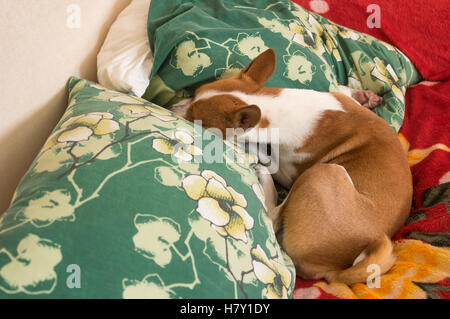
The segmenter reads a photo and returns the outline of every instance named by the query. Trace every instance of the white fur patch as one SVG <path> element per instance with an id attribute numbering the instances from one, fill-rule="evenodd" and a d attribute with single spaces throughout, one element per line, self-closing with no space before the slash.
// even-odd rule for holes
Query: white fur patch
<path id="1" fill-rule="evenodd" d="M 214 90 L 204 91 L 195 97 L 194 102 L 200 100 L 207 99 L 219 95 L 231 95 L 241 100 L 249 105 L 257 105 L 260 109 L 263 117 L 268 119 L 270 125 L 266 128 L 259 128 L 258 126 L 246 132 L 243 136 L 247 141 L 257 143 L 273 143 L 273 140 L 267 141 L 260 137 L 265 136 L 264 130 L 278 129 L 278 144 L 279 150 L 278 158 L 271 158 L 278 163 L 279 171 L 274 173 L 275 179 L 285 187 L 290 187 L 298 174 L 294 164 L 299 163 L 309 158 L 310 154 L 296 154 L 294 150 L 302 147 L 309 136 L 313 134 L 317 124 L 324 112 L 329 110 L 345 112 L 341 104 L 332 94 L 310 90 L 298 89 L 282 89 L 278 96 L 258 94 L 249 94 L 239 91 L 226 92 Z"/>
<path id="2" fill-rule="evenodd" d="M 294 148 L 300 147 L 306 138 L 312 134 L 316 124 L 323 112 L 329 110 L 344 111 L 341 104 L 332 94 L 310 90 L 294 89 L 282 89 L 280 96 L 249 94 L 239 91 L 225 92 L 214 90 L 205 91 L 196 96 L 195 101 L 206 99 L 219 95 L 232 95 L 250 105 L 257 105 L 261 110 L 262 116 L 268 118 L 270 123 L 270 128 L 278 128 L 280 132 L 280 140 L 281 144 L 290 145 Z"/>
<path id="3" fill-rule="evenodd" d="M 353 265 L 353 266 L 365 259 L 367 256 L 364 250 L 359 256 L 358 254 L 358 257 L 354 260 Z"/>
<path id="4" fill-rule="evenodd" d="M 343 169 L 344 170 L 347 177 L 353 186 L 354 186 L 354 184 L 350 176 L 347 171 L 343 166 L 339 165 L 336 165 L 339 167 Z"/>

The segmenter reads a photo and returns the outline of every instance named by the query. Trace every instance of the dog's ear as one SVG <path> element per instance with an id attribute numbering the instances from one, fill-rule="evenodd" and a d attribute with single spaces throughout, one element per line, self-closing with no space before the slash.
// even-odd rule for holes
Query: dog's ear
<path id="1" fill-rule="evenodd" d="M 274 72 L 276 67 L 276 56 L 275 52 L 271 47 L 257 57 L 245 68 L 240 72 L 239 76 L 240 78 L 249 79 L 255 82 L 261 86 L 263 86 L 266 81 L 268 81 Z"/>
<path id="2" fill-rule="evenodd" d="M 261 118 L 261 112 L 259 107 L 255 105 L 248 105 L 232 111 L 230 115 L 230 120 L 234 128 L 241 128 L 245 130 L 252 127 L 256 126 L 259 122 Z"/>

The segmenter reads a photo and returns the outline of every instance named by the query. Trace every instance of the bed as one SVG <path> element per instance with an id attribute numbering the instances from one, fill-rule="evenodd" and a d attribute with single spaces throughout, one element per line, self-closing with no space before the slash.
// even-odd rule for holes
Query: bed
<path id="1" fill-rule="evenodd" d="M 345 23 L 366 4 L 355 1 L 355 12 L 331 1 L 313 8 L 323 11 L 324 17 L 307 10 L 309 3 L 299 1 L 302 7 L 290 1 L 261 0 L 249 5 L 247 1 L 219 1 L 213 6 L 206 0 L 153 2 L 136 0 L 117 18 L 98 56 L 98 83 L 74 77 L 70 79 L 67 110 L 18 186 L 10 208 L 0 218 L 0 296 L 16 298 L 250 298 L 448 298 L 450 265 L 449 226 L 450 176 L 448 114 L 445 109 L 449 104 L 448 58 L 439 55 L 439 64 L 421 58 L 420 44 L 405 46 L 408 41 L 372 33 L 387 43 L 347 27 L 368 33 L 374 31 Z M 266 47 L 274 47 L 279 54 L 277 71 L 268 85 L 334 91 L 339 84 L 372 90 L 383 96 L 385 102 L 374 111 L 396 130 L 405 148 L 414 178 L 414 203 L 408 223 L 394 236 L 397 264 L 381 278 L 380 288 L 370 288 L 363 283 L 350 286 L 296 278 L 292 262 L 277 243 L 264 204 L 264 198 L 253 168 L 258 160 L 235 145 L 221 141 L 224 152 L 219 164 L 200 161 L 207 145 L 194 142 L 205 133 L 167 110 L 168 106 L 192 95 L 194 89 L 205 82 L 235 74 Z M 424 79 L 441 82 L 416 85 Z M 140 20 L 138 28 L 127 19 Z M 280 188 L 280 201 L 288 191 Z M 76 289 L 78 285 L 87 285 L 88 289 Z"/>

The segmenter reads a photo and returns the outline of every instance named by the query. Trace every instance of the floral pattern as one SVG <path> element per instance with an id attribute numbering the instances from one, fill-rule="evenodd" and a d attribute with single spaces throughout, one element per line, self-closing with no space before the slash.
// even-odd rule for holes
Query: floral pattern
<path id="1" fill-rule="evenodd" d="M 175 159 L 187 162 L 191 162 L 194 156 L 202 156 L 202 150 L 198 147 L 194 145 L 194 139 L 191 134 L 185 131 L 181 130 L 175 130 L 171 133 L 171 137 L 167 139 L 163 138 L 158 138 L 153 140 L 152 145 L 155 150 L 163 154 L 168 155 L 172 155 Z"/>
<path id="2" fill-rule="evenodd" d="M 197 144 L 193 136 L 201 136 L 205 132 L 167 110 L 139 98 L 108 90 L 95 83 L 74 78 L 70 82 L 69 107 L 17 188 L 11 207 L 0 218 L 0 298 L 42 297 L 61 298 L 289 298 L 294 285 L 281 286 L 261 280 L 261 267 L 254 268 L 253 248 L 262 247 L 270 254 L 270 266 L 284 276 L 286 271 L 296 276 L 292 261 L 281 251 L 261 200 L 254 192 L 257 177 L 252 167 L 257 161 L 232 142 L 223 143 L 222 161 L 211 163 L 203 161 L 203 144 Z M 79 275 L 80 289 L 70 288 L 69 281 Z M 80 269 L 80 273 L 70 273 L 70 269 Z"/>
<path id="3" fill-rule="evenodd" d="M 19 185 L 10 208 L 0 218 L 0 297 L 49 296 L 59 298 L 87 298 L 110 297 L 137 298 L 289 298 L 292 294 L 295 272 L 292 262 L 278 246 L 264 204 L 264 199 L 249 156 L 225 143 L 224 159 L 248 158 L 242 162 L 225 160 L 221 165 L 201 162 L 202 150 L 194 141 L 193 126 L 165 109 L 146 100 L 172 102 L 191 95 L 200 82 L 237 73 L 255 57 L 270 47 L 276 48 L 278 63 L 276 74 L 268 84 L 272 86 L 309 88 L 326 91 L 348 82 L 384 95 L 384 104 L 376 112 L 398 130 L 403 120 L 404 88 L 418 81 L 419 76 L 407 57 L 374 39 L 338 26 L 288 1 L 282 0 L 266 6 L 258 4 L 248 8 L 242 1 L 228 2 L 237 17 L 242 10 L 247 18 L 238 21 L 240 26 L 248 26 L 246 33 L 233 27 L 237 20 L 226 21 L 230 27 L 223 34 L 213 35 L 217 29 L 206 25 L 205 32 L 191 32 L 182 21 L 209 22 L 203 16 L 189 17 L 205 10 L 192 10 L 176 21 L 177 25 L 148 31 L 156 62 L 152 78 L 144 99 L 109 90 L 87 80 L 71 79 L 68 109 Z M 80 265 L 82 290 L 67 287 L 67 265 Z M 160 16 L 170 7 L 172 0 L 154 3 L 148 15 Z M 198 8 L 208 6 L 209 0 L 197 1 Z M 373 45 L 382 58 L 374 59 Z M 175 44 L 167 39 L 177 39 Z"/>
<path id="4" fill-rule="evenodd" d="M 297 81 L 303 84 L 311 82 L 314 74 L 316 70 L 316 68 L 307 58 L 304 54 L 298 51 L 291 56 L 285 57 L 286 69 L 283 75 L 294 81 Z"/>
<path id="5" fill-rule="evenodd" d="M 74 208 L 70 203 L 71 199 L 70 193 L 64 190 L 58 190 L 50 192 L 46 192 L 43 196 L 36 199 L 31 199 L 28 206 L 25 207 L 17 216 L 18 219 L 30 220 L 33 225 L 37 227 L 45 227 L 57 220 L 75 221 Z"/>
<path id="6" fill-rule="evenodd" d="M 51 241 L 30 233 L 26 237 L 21 240 L 17 246 L 17 254 L 15 258 L 7 249 L 0 249 L 0 255 L 5 255 L 9 261 L 5 264 L 0 264 L 0 290 L 8 294 L 14 294 L 23 293 L 31 295 L 35 295 L 48 294 L 52 292 L 57 282 L 57 276 L 54 267 L 62 261 L 61 246 Z"/>
<path id="7" fill-rule="evenodd" d="M 142 281 L 125 279 L 123 281 L 123 299 L 170 299 L 175 296 L 174 292 L 166 288 L 164 283 L 160 277 L 157 274 L 144 277 Z"/>
<path id="8" fill-rule="evenodd" d="M 58 148 L 63 146 L 70 142 L 75 142 L 86 141 L 93 135 L 99 136 L 112 133 L 120 129 L 119 123 L 113 120 L 113 114 L 106 112 L 93 112 L 83 115 L 73 117 L 63 123 L 57 131 L 50 136 L 44 146 L 44 151 L 53 148 Z"/>
<path id="9" fill-rule="evenodd" d="M 227 185 L 224 179 L 213 171 L 205 170 L 199 175 L 190 175 L 184 179 L 182 185 L 189 198 L 198 201 L 198 205 L 196 211 L 204 218 L 209 221 L 214 229 L 222 236 L 230 236 L 235 239 L 247 242 L 247 238 L 246 231 L 252 229 L 254 224 L 254 220 L 245 209 L 247 202 L 244 196 L 236 191 L 231 187 Z"/>
<path id="10" fill-rule="evenodd" d="M 448 264 L 450 257 L 449 249 L 434 247 L 417 240 L 407 240 L 395 243 L 394 253 L 397 255 L 397 261 L 389 272 L 382 276 L 380 280 L 380 288 L 370 288 L 364 283 L 358 283 L 350 287 L 343 284 L 334 283 L 330 284 L 323 282 L 318 282 L 314 286 L 320 288 L 327 293 L 335 296 L 339 298 L 350 299 L 364 298 L 365 299 L 424 299 L 428 298 L 426 289 L 422 289 L 423 285 L 427 283 L 436 283 L 446 279 L 450 271 Z M 440 286 L 441 290 L 445 287 Z"/>
<path id="11" fill-rule="evenodd" d="M 233 47 L 233 51 L 238 54 L 246 56 L 250 59 L 254 59 L 261 53 L 267 50 L 268 48 L 259 34 L 251 34 L 239 33 L 237 40 L 237 44 Z"/>
<path id="12" fill-rule="evenodd" d="M 371 73 L 374 77 L 387 84 L 389 88 L 393 91 L 396 96 L 403 97 L 403 93 L 400 87 L 401 87 L 400 81 L 398 77 L 390 64 L 386 66 L 384 62 L 380 59 L 376 57 L 374 60 L 375 65 Z"/>
<path id="13" fill-rule="evenodd" d="M 170 263 L 172 256 L 170 248 L 175 242 L 179 240 L 181 231 L 179 225 L 170 218 L 159 218 L 153 215 L 138 214 L 135 218 L 134 223 L 138 231 L 138 233 L 133 237 L 133 241 L 136 250 L 147 258 L 152 259 L 160 266 L 163 267 Z"/>
<path id="14" fill-rule="evenodd" d="M 181 43 L 177 48 L 175 53 L 176 61 L 174 67 L 181 70 L 185 76 L 196 76 L 203 72 L 204 69 L 208 67 L 212 64 L 210 57 L 206 54 L 201 52 L 196 46 L 195 42 L 191 40 Z"/>
<path id="15" fill-rule="evenodd" d="M 172 16 L 175 8 L 180 4 L 175 0 L 168 0 L 153 6 L 148 14 L 152 23 L 148 25 L 149 42 L 156 54 L 154 68 L 148 91 L 143 97 L 153 101 L 163 101 L 169 105 L 177 102 L 183 97 L 192 97 L 196 88 L 212 79 L 222 79 L 236 74 L 261 53 L 269 48 L 273 48 L 277 55 L 277 68 L 266 86 L 289 88 L 300 88 L 321 91 L 337 91 L 340 85 L 350 86 L 365 90 L 370 90 L 383 96 L 383 103 L 373 111 L 388 122 L 396 131 L 400 130 L 404 115 L 404 96 L 406 87 L 419 82 L 420 76 L 408 58 L 392 46 L 367 35 L 340 26 L 287 0 L 277 1 L 258 1 L 250 5 L 247 1 L 235 0 L 231 1 L 217 0 L 221 10 L 211 10 L 211 1 L 205 0 L 183 2 L 188 6 L 193 5 L 196 9 L 181 13 L 173 19 L 160 19 L 161 16 Z M 192 28 L 192 21 L 196 21 L 196 28 Z"/>
<path id="16" fill-rule="evenodd" d="M 135 116 L 150 115 L 164 122 L 167 122 L 176 120 L 177 118 L 172 115 L 169 111 L 163 109 L 159 110 L 157 110 L 148 106 L 144 105 L 143 106 L 144 102 L 143 101 L 142 105 L 132 104 L 126 104 L 121 106 L 121 109 L 125 111 L 126 112 L 128 111 L 130 115 Z"/>
<path id="17" fill-rule="evenodd" d="M 269 259 L 259 244 L 257 247 L 252 249 L 251 253 L 253 260 L 253 268 L 257 278 L 266 285 L 266 293 L 269 298 L 274 299 L 287 298 L 287 293 L 292 281 L 291 273 L 281 264 L 273 259 Z"/>

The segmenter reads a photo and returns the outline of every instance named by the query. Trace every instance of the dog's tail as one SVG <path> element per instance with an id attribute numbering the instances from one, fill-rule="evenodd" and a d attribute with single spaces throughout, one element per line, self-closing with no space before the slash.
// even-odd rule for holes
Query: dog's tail
<path id="1" fill-rule="evenodd" d="M 348 285 L 360 282 L 366 282 L 369 275 L 374 275 L 374 271 L 379 271 L 380 275 L 388 271 L 393 265 L 396 259 L 393 253 L 393 244 L 386 234 L 380 238 L 369 243 L 362 253 L 355 259 L 353 266 L 343 270 L 333 271 L 327 272 L 324 276 L 328 282 L 341 282 Z"/>

